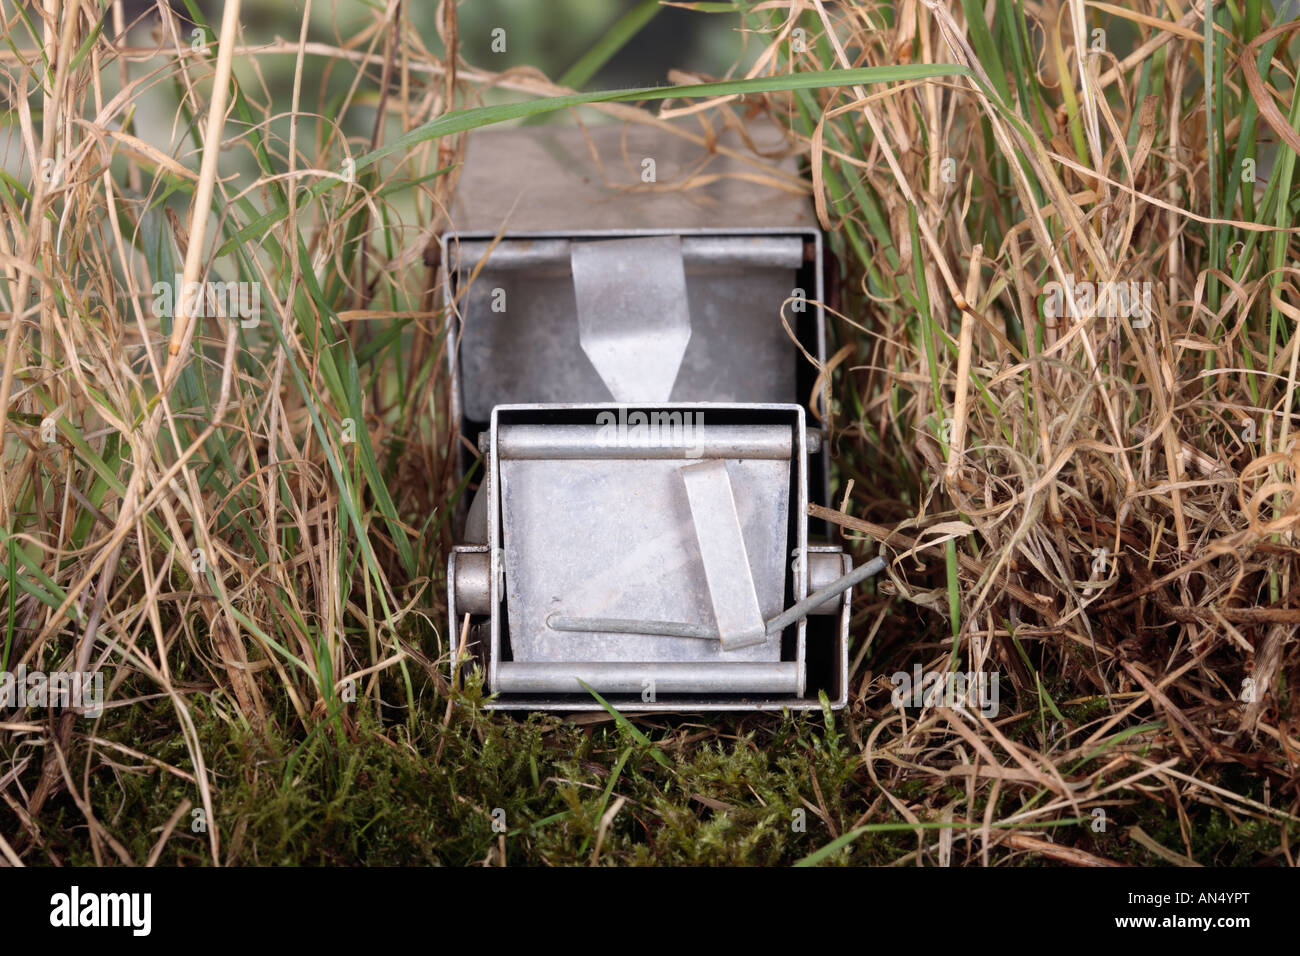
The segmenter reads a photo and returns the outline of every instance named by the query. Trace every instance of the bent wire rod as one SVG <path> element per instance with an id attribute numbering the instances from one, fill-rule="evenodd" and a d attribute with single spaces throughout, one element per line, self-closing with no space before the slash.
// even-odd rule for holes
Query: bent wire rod
<path id="1" fill-rule="evenodd" d="M 707 626 L 686 623 L 615 618 L 570 617 L 552 613 L 546 620 L 550 628 L 561 631 L 599 632 L 720 640 L 718 629 Z M 764 627 L 767 635 L 778 634 L 790 625 L 805 617 L 820 605 L 866 579 L 880 573 L 885 567 L 885 561 L 878 556 L 855 568 L 767 621 Z"/>

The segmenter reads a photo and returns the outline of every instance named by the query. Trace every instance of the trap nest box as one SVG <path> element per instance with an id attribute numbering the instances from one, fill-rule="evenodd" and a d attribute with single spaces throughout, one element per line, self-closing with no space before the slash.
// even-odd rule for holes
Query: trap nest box
<path id="1" fill-rule="evenodd" d="M 794 164 L 764 165 L 735 136 L 724 135 L 710 151 L 695 131 L 619 125 L 482 131 L 471 136 L 450 219 L 457 227 L 441 237 L 453 413 L 465 435 L 478 438 L 479 456 L 466 453 L 459 466 L 479 482 L 448 564 L 449 635 L 455 648 L 468 620 L 466 655 L 458 666 L 478 666 L 498 709 L 600 709 L 591 692 L 634 710 L 733 710 L 817 707 L 822 693 L 837 707 L 845 702 L 851 569 L 840 547 L 810 539 L 809 495 L 825 501 L 828 485 L 825 445 L 802 405 L 815 388 L 816 368 L 800 351 L 825 362 L 822 238 L 807 197 L 795 187 Z M 750 130 L 760 149 L 781 147 L 775 129 Z"/>

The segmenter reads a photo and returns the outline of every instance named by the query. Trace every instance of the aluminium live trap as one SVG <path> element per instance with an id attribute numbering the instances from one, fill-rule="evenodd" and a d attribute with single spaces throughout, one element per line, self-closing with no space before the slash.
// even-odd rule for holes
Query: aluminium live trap
<path id="1" fill-rule="evenodd" d="M 448 565 L 449 621 L 453 646 L 465 633 L 467 658 L 481 669 L 495 708 L 599 710 L 593 690 L 611 703 L 640 710 L 727 710 L 817 707 L 822 693 L 837 707 L 845 703 L 850 585 L 879 567 L 851 569 L 842 548 L 810 538 L 809 496 L 825 501 L 828 484 L 823 434 L 807 421 L 803 405 L 816 386 L 816 367 L 825 357 L 822 238 L 806 197 L 794 185 L 793 167 L 751 163 L 732 135 L 708 148 L 698 136 L 638 124 L 477 132 L 471 136 L 452 212 L 458 228 L 441 239 L 454 413 L 465 436 L 478 436 L 478 457 L 467 452 L 460 466 L 479 482 Z M 760 148 L 779 146 L 772 129 L 750 130 Z M 831 596 L 808 598 L 829 584 Z"/>

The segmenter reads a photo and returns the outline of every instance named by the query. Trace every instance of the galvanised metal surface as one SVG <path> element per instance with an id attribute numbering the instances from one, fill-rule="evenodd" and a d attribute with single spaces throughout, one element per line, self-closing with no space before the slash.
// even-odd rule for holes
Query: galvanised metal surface
<path id="1" fill-rule="evenodd" d="M 617 323 L 603 334 L 604 342 L 638 333 L 644 364 L 657 361 L 647 347 L 663 339 L 664 304 L 631 288 L 618 292 L 619 281 L 610 273 L 604 286 L 592 280 L 586 309 L 580 309 L 578 279 L 588 273 L 571 268 L 572 250 L 675 237 L 683 234 L 607 232 L 541 241 L 558 244 L 570 254 L 556 260 L 554 247 L 533 255 L 536 238 L 503 237 L 483 263 L 487 242 L 462 243 L 447 250 L 445 262 L 460 265 L 447 273 L 452 277 L 478 274 L 458 300 L 459 284 L 446 292 L 456 304 L 459 361 L 452 384 L 460 412 L 467 421 L 485 423 L 494 404 L 620 401 L 694 401 L 757 402 L 796 397 L 797 351 L 779 313 L 800 283 L 795 267 L 802 262 L 805 237 L 796 235 L 687 235 L 682 238 L 686 325 L 672 329 L 675 373 L 668 385 L 615 393 L 592 360 L 584 341 L 582 320 Z M 744 252 L 751 243 L 758 243 L 762 256 Z M 791 321 L 798 316 L 793 302 L 785 307 Z M 809 311 L 817 308 L 810 300 L 801 306 Z M 804 288 L 805 297 L 815 298 L 814 290 Z"/>
<path id="2" fill-rule="evenodd" d="M 706 422 L 704 406 L 683 406 L 646 411 L 629 406 L 620 413 L 600 405 L 597 420 L 588 424 L 514 424 L 498 433 L 498 453 L 502 459 L 598 459 L 602 458 L 637 459 L 696 459 L 719 458 L 792 460 L 795 444 L 789 426 L 740 425 Z"/>
<path id="3" fill-rule="evenodd" d="M 456 562 L 474 561 L 469 571 L 477 588 L 487 579 L 489 620 L 481 655 L 496 708 L 589 710 L 599 707 L 578 681 L 612 697 L 653 689 L 653 699 L 636 699 L 636 710 L 805 708 L 819 705 L 805 696 L 807 618 L 801 617 L 756 644 L 728 651 L 718 639 L 555 629 L 556 617 L 678 621 L 717 630 L 699 538 L 701 526 L 692 515 L 683 471 L 707 462 L 724 467 L 763 621 L 807 596 L 807 561 L 788 559 L 807 550 L 806 427 L 800 405 L 676 405 L 627 407 L 592 405 L 502 406 L 494 410 L 487 444 L 487 474 L 480 493 L 487 495 L 487 544 L 458 548 L 452 559 L 449 625 L 458 636 L 464 625 L 462 606 L 481 602 L 458 586 Z M 600 430 L 615 422 L 664 421 L 673 416 L 703 430 L 700 442 L 688 446 L 668 432 L 672 452 L 634 440 L 634 425 L 613 448 Z M 831 657 L 843 659 L 842 632 L 822 626 L 818 633 L 835 644 Z M 714 420 L 720 434 L 705 439 Z M 756 451 L 765 457 L 729 457 Z"/>
<path id="4" fill-rule="evenodd" d="M 680 236 L 692 333 L 668 401 L 759 402 L 807 400 L 817 369 L 802 359 L 793 339 L 820 363 L 825 361 L 821 232 L 792 155 L 776 163 L 753 154 L 778 155 L 787 144 L 781 131 L 768 123 L 751 124 L 743 137 L 729 129 L 707 139 L 690 120 L 668 131 L 657 125 L 615 124 L 479 130 L 470 136 L 452 207 L 452 228 L 441 236 L 443 295 L 447 304 L 453 416 L 469 434 L 485 427 L 493 404 L 613 401 L 615 397 L 581 348 L 572 265 L 573 244 L 642 237 Z M 818 488 L 826 487 L 824 458 L 817 463 Z M 797 289 L 804 300 L 786 304 L 787 329 L 780 312 Z M 647 158 L 654 161 L 654 182 L 645 182 Z"/>
<path id="5" fill-rule="evenodd" d="M 479 431 L 484 473 L 449 563 L 449 634 L 483 670 L 494 708 L 598 710 L 590 687 L 625 709 L 645 711 L 811 708 L 823 692 L 835 707 L 845 703 L 850 588 L 873 568 L 849 569 L 838 547 L 809 543 L 807 509 L 810 478 L 824 501 L 828 489 L 825 442 L 806 428 L 803 409 L 825 355 L 821 235 L 790 161 L 776 166 L 746 156 L 733 132 L 709 142 L 686 126 L 685 137 L 646 126 L 483 131 L 472 136 L 442 253 L 454 416 L 470 439 Z M 779 132 L 751 129 L 760 149 L 776 151 Z M 809 600 L 810 580 L 830 588 Z"/>
<path id="6" fill-rule="evenodd" d="M 512 661 L 501 664 L 498 670 L 498 689 L 503 693 L 586 694 L 585 684 L 606 694 L 630 694 L 639 696 L 649 687 L 654 686 L 656 696 L 675 694 L 712 694 L 730 696 L 747 691 L 755 694 L 790 695 L 796 692 L 799 682 L 798 666 L 793 662 L 723 662 L 702 666 L 694 662 L 567 662 L 533 663 Z"/>
<path id="7" fill-rule="evenodd" d="M 586 460 L 499 460 L 504 571 L 512 650 L 515 660 L 566 661 L 774 660 L 779 656 L 779 640 L 762 642 L 758 646 L 729 651 L 713 641 L 577 633 L 554 631 L 545 622 L 550 614 L 578 617 L 617 617 L 709 623 L 714 619 L 710 594 L 681 475 L 683 460 L 594 458 Z M 751 567 L 763 620 L 783 609 L 790 461 L 734 460 L 726 462 L 736 483 L 740 523 L 752 553 Z"/>
<path id="8" fill-rule="evenodd" d="M 479 232 L 489 237 L 501 233 L 550 232 L 570 234 L 618 229 L 628 233 L 760 230 L 778 227 L 807 234 L 819 230 L 815 214 L 792 156 L 778 162 L 757 157 L 734 130 L 722 131 L 710 144 L 696 121 L 673 123 L 673 132 L 649 124 L 551 125 L 519 129 L 482 129 L 470 135 L 451 210 L 451 220 L 462 234 Z M 788 147 L 783 135 L 774 125 L 754 123 L 745 132 L 758 150 L 770 156 Z M 653 182 L 648 182 L 647 158 L 654 161 Z M 683 188 L 692 179 L 701 184 Z"/>
<path id="9" fill-rule="evenodd" d="M 792 454 L 804 425 L 800 406 L 775 406 L 743 414 L 769 417 L 750 426 L 726 422 L 727 406 L 665 406 L 627 411 L 620 420 L 634 422 L 633 412 L 642 410 L 648 423 L 675 413 L 699 433 L 698 441 L 668 432 L 647 458 L 634 424 L 625 428 L 621 442 L 616 422 L 604 443 L 597 420 L 611 413 L 607 406 L 566 406 L 568 421 L 545 423 L 545 406 L 504 406 L 494 412 L 490 446 L 495 449 L 490 513 L 499 516 L 494 546 L 501 549 L 512 658 L 521 661 L 773 661 L 781 658 L 780 636 L 737 650 L 724 650 L 719 642 L 680 638 L 557 631 L 547 624 L 548 616 L 618 617 L 714 624 L 710 593 L 682 472 L 697 450 L 728 467 L 762 620 L 784 608 L 789 548 L 792 536 L 790 489 L 802 485 L 804 469 Z M 547 446 L 536 440 L 526 442 L 526 458 L 512 457 L 511 444 L 518 429 L 533 435 L 550 428 L 562 433 L 554 458 L 543 457 Z M 783 446 L 772 433 L 784 431 L 785 457 L 720 457 L 747 454 L 754 445 L 769 456 Z M 591 456 L 578 459 L 575 432 L 586 433 Z M 714 418 L 719 419 L 720 438 L 710 438 Z M 747 427 L 757 434 L 751 442 L 742 437 Z M 672 457 L 657 457 L 666 449 L 676 452 Z"/>
<path id="10" fill-rule="evenodd" d="M 765 628 L 765 617 L 757 599 L 758 590 L 751 567 L 746 538 L 754 548 L 767 547 L 766 543 L 742 524 L 733 487 L 732 470 L 738 472 L 743 461 L 729 463 L 719 458 L 683 467 L 678 471 L 689 500 L 696 541 L 717 629 L 720 650 L 725 655 L 751 646 L 771 643 Z M 760 501 L 765 508 L 775 498 L 783 513 L 786 503 L 779 475 L 776 487 L 765 496 L 760 488 Z M 784 533 L 772 551 L 779 559 L 784 553 Z M 777 531 L 784 532 L 784 514 L 777 513 L 775 523 Z"/>
<path id="11" fill-rule="evenodd" d="M 572 243 L 570 260 L 581 349 L 615 402 L 669 401 L 692 333 L 681 237 L 673 234 Z"/>

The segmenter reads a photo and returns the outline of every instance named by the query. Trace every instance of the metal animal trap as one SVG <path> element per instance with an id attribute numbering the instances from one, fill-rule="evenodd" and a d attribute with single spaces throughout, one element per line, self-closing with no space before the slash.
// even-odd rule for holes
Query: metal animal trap
<path id="1" fill-rule="evenodd" d="M 840 547 L 809 540 L 808 489 L 825 498 L 828 478 L 820 431 L 809 428 L 799 399 L 812 392 L 814 370 L 799 349 L 824 360 L 821 235 L 803 197 L 731 175 L 754 169 L 669 132 L 637 126 L 481 132 L 471 138 L 452 220 L 463 227 L 442 237 L 454 411 L 464 434 L 478 434 L 484 472 L 448 568 L 450 633 L 456 642 L 467 625 L 467 647 L 499 709 L 599 709 L 590 691 L 635 710 L 814 708 L 822 692 L 838 707 L 845 702 L 850 585 L 874 569 L 850 570 Z M 648 189 L 639 174 L 652 159 L 658 181 L 682 181 L 695 172 L 717 177 L 706 187 L 668 191 Z"/>

